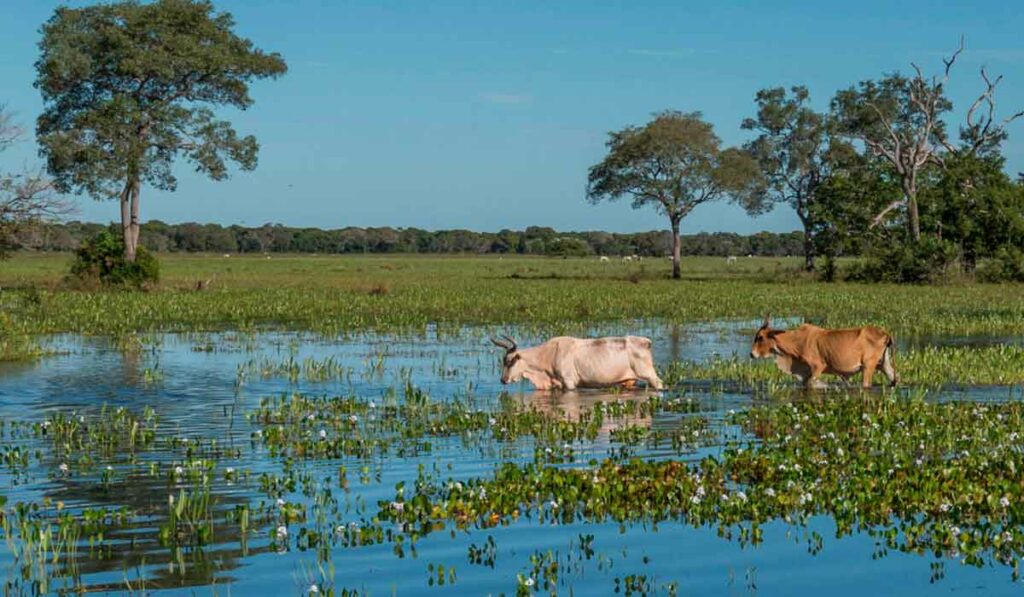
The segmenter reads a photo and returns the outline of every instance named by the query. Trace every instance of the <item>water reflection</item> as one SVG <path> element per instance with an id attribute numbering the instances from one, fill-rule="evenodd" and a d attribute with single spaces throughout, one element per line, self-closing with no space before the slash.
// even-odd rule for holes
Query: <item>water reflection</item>
<path id="1" fill-rule="evenodd" d="M 600 403 L 629 402 L 639 405 L 647 402 L 650 398 L 650 392 L 636 390 L 632 391 L 578 390 L 563 392 L 538 391 L 522 395 L 519 400 L 523 407 L 534 409 L 553 418 L 578 422 Z M 614 417 L 605 417 L 599 431 L 599 435 L 606 435 L 616 430 L 632 426 L 650 428 L 653 417 L 639 409 L 630 409 L 632 413 Z"/>

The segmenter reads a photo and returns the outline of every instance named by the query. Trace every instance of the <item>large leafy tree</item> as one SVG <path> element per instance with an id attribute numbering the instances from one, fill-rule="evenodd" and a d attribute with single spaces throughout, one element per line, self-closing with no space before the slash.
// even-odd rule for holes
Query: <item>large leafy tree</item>
<path id="1" fill-rule="evenodd" d="M 853 151 L 852 146 L 833 135 L 828 116 L 809 108 L 809 92 L 804 86 L 795 86 L 788 91 L 781 87 L 760 90 L 756 95 L 757 115 L 743 121 L 742 128 L 757 132 L 758 136 L 744 147 L 759 162 L 768 190 L 762 197 L 768 209 L 775 204 L 789 205 L 800 219 L 804 232 L 805 270 L 814 270 L 815 246 L 813 236 L 815 228 L 814 213 L 819 188 L 830 179 L 843 156 Z"/>
<path id="2" fill-rule="evenodd" d="M 629 126 L 621 130 L 609 133 L 607 157 L 589 169 L 587 196 L 592 203 L 630 197 L 634 209 L 652 206 L 669 219 L 673 238 L 673 278 L 680 279 L 680 223 L 698 205 L 725 198 L 754 202 L 748 199 L 756 195 L 760 187 L 759 167 L 751 156 L 740 149 L 724 149 L 711 124 L 704 121 L 699 112 L 666 111 L 657 114 L 645 126 Z"/>
<path id="3" fill-rule="evenodd" d="M 994 256 L 1001 248 L 1009 247 L 1024 248 L 1024 187 L 1011 179 L 1003 170 L 1004 160 L 1000 155 L 958 155 L 947 158 L 945 167 L 934 182 L 922 190 L 921 198 L 924 209 L 923 225 L 944 239 L 958 245 L 961 263 L 967 271 L 973 271 L 980 259 Z"/>
<path id="4" fill-rule="evenodd" d="M 228 106 L 246 110 L 252 103 L 248 84 L 255 79 L 278 77 L 286 72 L 286 62 L 276 53 L 266 53 L 233 32 L 234 22 L 231 14 L 215 12 L 212 3 L 202 0 L 159 0 L 146 4 L 129 1 L 78 8 L 58 8 L 42 29 L 36 82 L 46 106 L 37 123 L 37 136 L 48 170 L 60 192 L 81 192 L 98 199 L 119 199 L 125 258 L 133 262 L 139 237 L 139 200 L 143 183 L 162 190 L 174 190 L 177 182 L 171 168 L 176 159 L 183 156 L 198 171 L 217 181 L 227 177 L 229 161 L 248 171 L 256 167 L 258 144 L 253 136 L 239 136 L 230 123 L 219 118 L 212 108 Z"/>

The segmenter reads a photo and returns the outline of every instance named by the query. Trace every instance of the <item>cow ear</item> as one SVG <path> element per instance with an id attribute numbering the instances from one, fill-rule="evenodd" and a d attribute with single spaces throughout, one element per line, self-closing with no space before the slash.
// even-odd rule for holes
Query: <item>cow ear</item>
<path id="1" fill-rule="evenodd" d="M 762 329 L 766 329 L 770 327 L 770 312 L 766 312 L 766 314 L 762 323 L 761 328 Z"/>
<path id="2" fill-rule="evenodd" d="M 769 339 L 773 339 L 778 335 L 784 332 L 784 330 L 771 330 L 767 332 L 767 336 Z"/>

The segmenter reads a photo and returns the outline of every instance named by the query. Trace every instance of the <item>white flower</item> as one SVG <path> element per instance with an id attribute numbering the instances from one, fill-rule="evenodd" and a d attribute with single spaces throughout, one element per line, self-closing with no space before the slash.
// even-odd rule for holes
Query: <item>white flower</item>
<path id="1" fill-rule="evenodd" d="M 721 494 L 720 499 L 720 500 L 724 502 L 728 502 L 729 500 L 729 496 L 726 494 Z"/>
<path id="2" fill-rule="evenodd" d="M 307 417 L 308 420 L 311 421 L 315 420 L 315 416 L 313 413 L 309 413 Z"/>
<path id="3" fill-rule="evenodd" d="M 372 409 L 375 409 L 377 405 L 376 405 L 374 401 L 370 401 L 368 406 Z"/>
<path id="4" fill-rule="evenodd" d="M 113 471 L 113 467 L 111 465 L 107 465 L 106 467 L 106 471 Z"/>
<path id="5" fill-rule="evenodd" d="M 262 438 L 262 430 L 256 430 L 254 434 L 256 438 Z"/>
<path id="6" fill-rule="evenodd" d="M 327 433 L 324 429 L 320 429 L 318 434 L 320 439 L 326 439 L 327 435 Z"/>
<path id="7" fill-rule="evenodd" d="M 1008 498 L 1009 497 L 1003 496 L 999 501 L 1000 506 L 1004 508 L 1008 508 L 1010 506 L 1010 502 Z"/>
<path id="8" fill-rule="evenodd" d="M 695 496 L 691 496 L 690 501 L 695 505 L 700 504 L 701 500 L 701 498 L 697 495 L 693 495 Z"/>
<path id="9" fill-rule="evenodd" d="M 813 496 L 809 493 L 804 493 L 804 494 L 800 496 L 800 505 L 804 505 L 808 503 L 813 501 Z"/>
<path id="10" fill-rule="evenodd" d="M 774 497 L 776 494 L 775 490 L 770 487 L 766 489 L 765 493 L 770 497 Z"/>
<path id="11" fill-rule="evenodd" d="M 280 508 L 284 507 L 286 504 L 285 500 L 281 499 L 283 498 L 277 498 L 276 503 L 277 507 Z"/>
<path id="12" fill-rule="evenodd" d="M 63 463 L 59 465 L 59 469 L 61 473 L 65 473 L 65 474 L 69 472 L 69 466 L 65 463 Z"/>
<path id="13" fill-rule="evenodd" d="M 531 577 L 532 578 L 527 578 L 524 582 L 524 586 L 530 587 L 534 586 L 535 582 L 533 578 Z"/>
<path id="14" fill-rule="evenodd" d="M 390 505 L 393 510 L 397 512 L 402 512 L 404 509 L 404 503 L 402 502 L 393 501 Z"/>
<path id="15" fill-rule="evenodd" d="M 308 589 L 308 593 L 314 594 L 318 594 L 319 590 L 318 586 L 314 583 L 313 585 L 312 583 Z"/>
<path id="16" fill-rule="evenodd" d="M 282 525 L 276 529 L 276 536 L 278 540 L 284 539 L 288 537 L 288 530 L 286 526 Z"/>
<path id="17" fill-rule="evenodd" d="M 489 425 L 493 426 L 494 425 L 497 423 L 496 419 L 492 417 L 493 418 L 489 418 Z"/>
<path id="18" fill-rule="evenodd" d="M 951 534 L 955 537 L 961 534 L 961 529 L 957 526 L 952 526 L 950 529 Z"/>
<path id="19" fill-rule="evenodd" d="M 698 486 L 695 492 L 697 496 L 702 497 L 705 495 L 705 490 L 702 486 Z"/>
<path id="20" fill-rule="evenodd" d="M 485 499 L 486 497 L 486 489 L 482 487 L 480 489 L 480 499 Z"/>
<path id="21" fill-rule="evenodd" d="M 739 491 L 735 494 L 738 499 L 739 499 L 744 502 L 746 502 L 748 498 L 744 491 Z"/>
<path id="22" fill-rule="evenodd" d="M 227 475 L 231 475 L 235 473 L 235 469 L 232 467 L 227 467 L 225 471 L 225 472 Z"/>
<path id="23" fill-rule="evenodd" d="M 180 466 L 176 466 L 174 470 L 175 477 L 176 476 L 180 476 L 184 474 L 184 469 Z"/>
<path id="24" fill-rule="evenodd" d="M 939 505 L 939 510 L 944 513 L 949 511 L 951 509 L 951 505 L 948 503 L 943 503 Z"/>
<path id="25" fill-rule="evenodd" d="M 355 423 L 358 421 L 358 416 L 354 414 L 353 414 L 349 416 L 349 421 L 354 424 Z"/>
<path id="26" fill-rule="evenodd" d="M 559 508 L 559 504 L 554 500 L 552 500 L 549 502 L 549 506 L 553 509 L 557 509 Z"/>
<path id="27" fill-rule="evenodd" d="M 550 454 L 552 453 L 552 449 L 549 447 L 545 448 L 545 454 Z"/>
<path id="28" fill-rule="evenodd" d="M 79 422 L 83 424 L 85 423 L 85 419 L 84 415 L 80 415 L 79 418 Z"/>

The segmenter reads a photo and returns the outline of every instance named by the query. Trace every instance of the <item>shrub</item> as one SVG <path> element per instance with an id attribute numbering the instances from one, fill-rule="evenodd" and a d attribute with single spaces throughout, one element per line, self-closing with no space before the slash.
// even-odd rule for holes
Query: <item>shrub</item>
<path id="1" fill-rule="evenodd" d="M 984 261 L 979 265 L 976 271 L 977 280 L 985 282 L 994 282 L 1015 281 L 1024 282 L 1024 251 L 1016 247 L 1002 247 L 992 258 Z"/>
<path id="2" fill-rule="evenodd" d="M 122 239 L 108 231 L 104 231 L 91 239 L 84 241 L 75 254 L 75 258 L 71 268 L 71 274 L 82 280 L 96 280 L 105 285 L 140 288 L 159 280 L 159 264 L 155 256 L 142 246 L 138 246 L 134 263 L 124 260 L 124 245 Z"/>
<path id="3" fill-rule="evenodd" d="M 956 246 L 952 243 L 931 237 L 923 237 L 916 243 L 902 243 L 897 241 L 871 246 L 866 253 L 866 259 L 852 269 L 849 277 L 853 280 L 873 282 L 912 283 L 927 283 L 939 281 L 947 277 L 951 266 L 955 263 L 958 254 Z"/>

